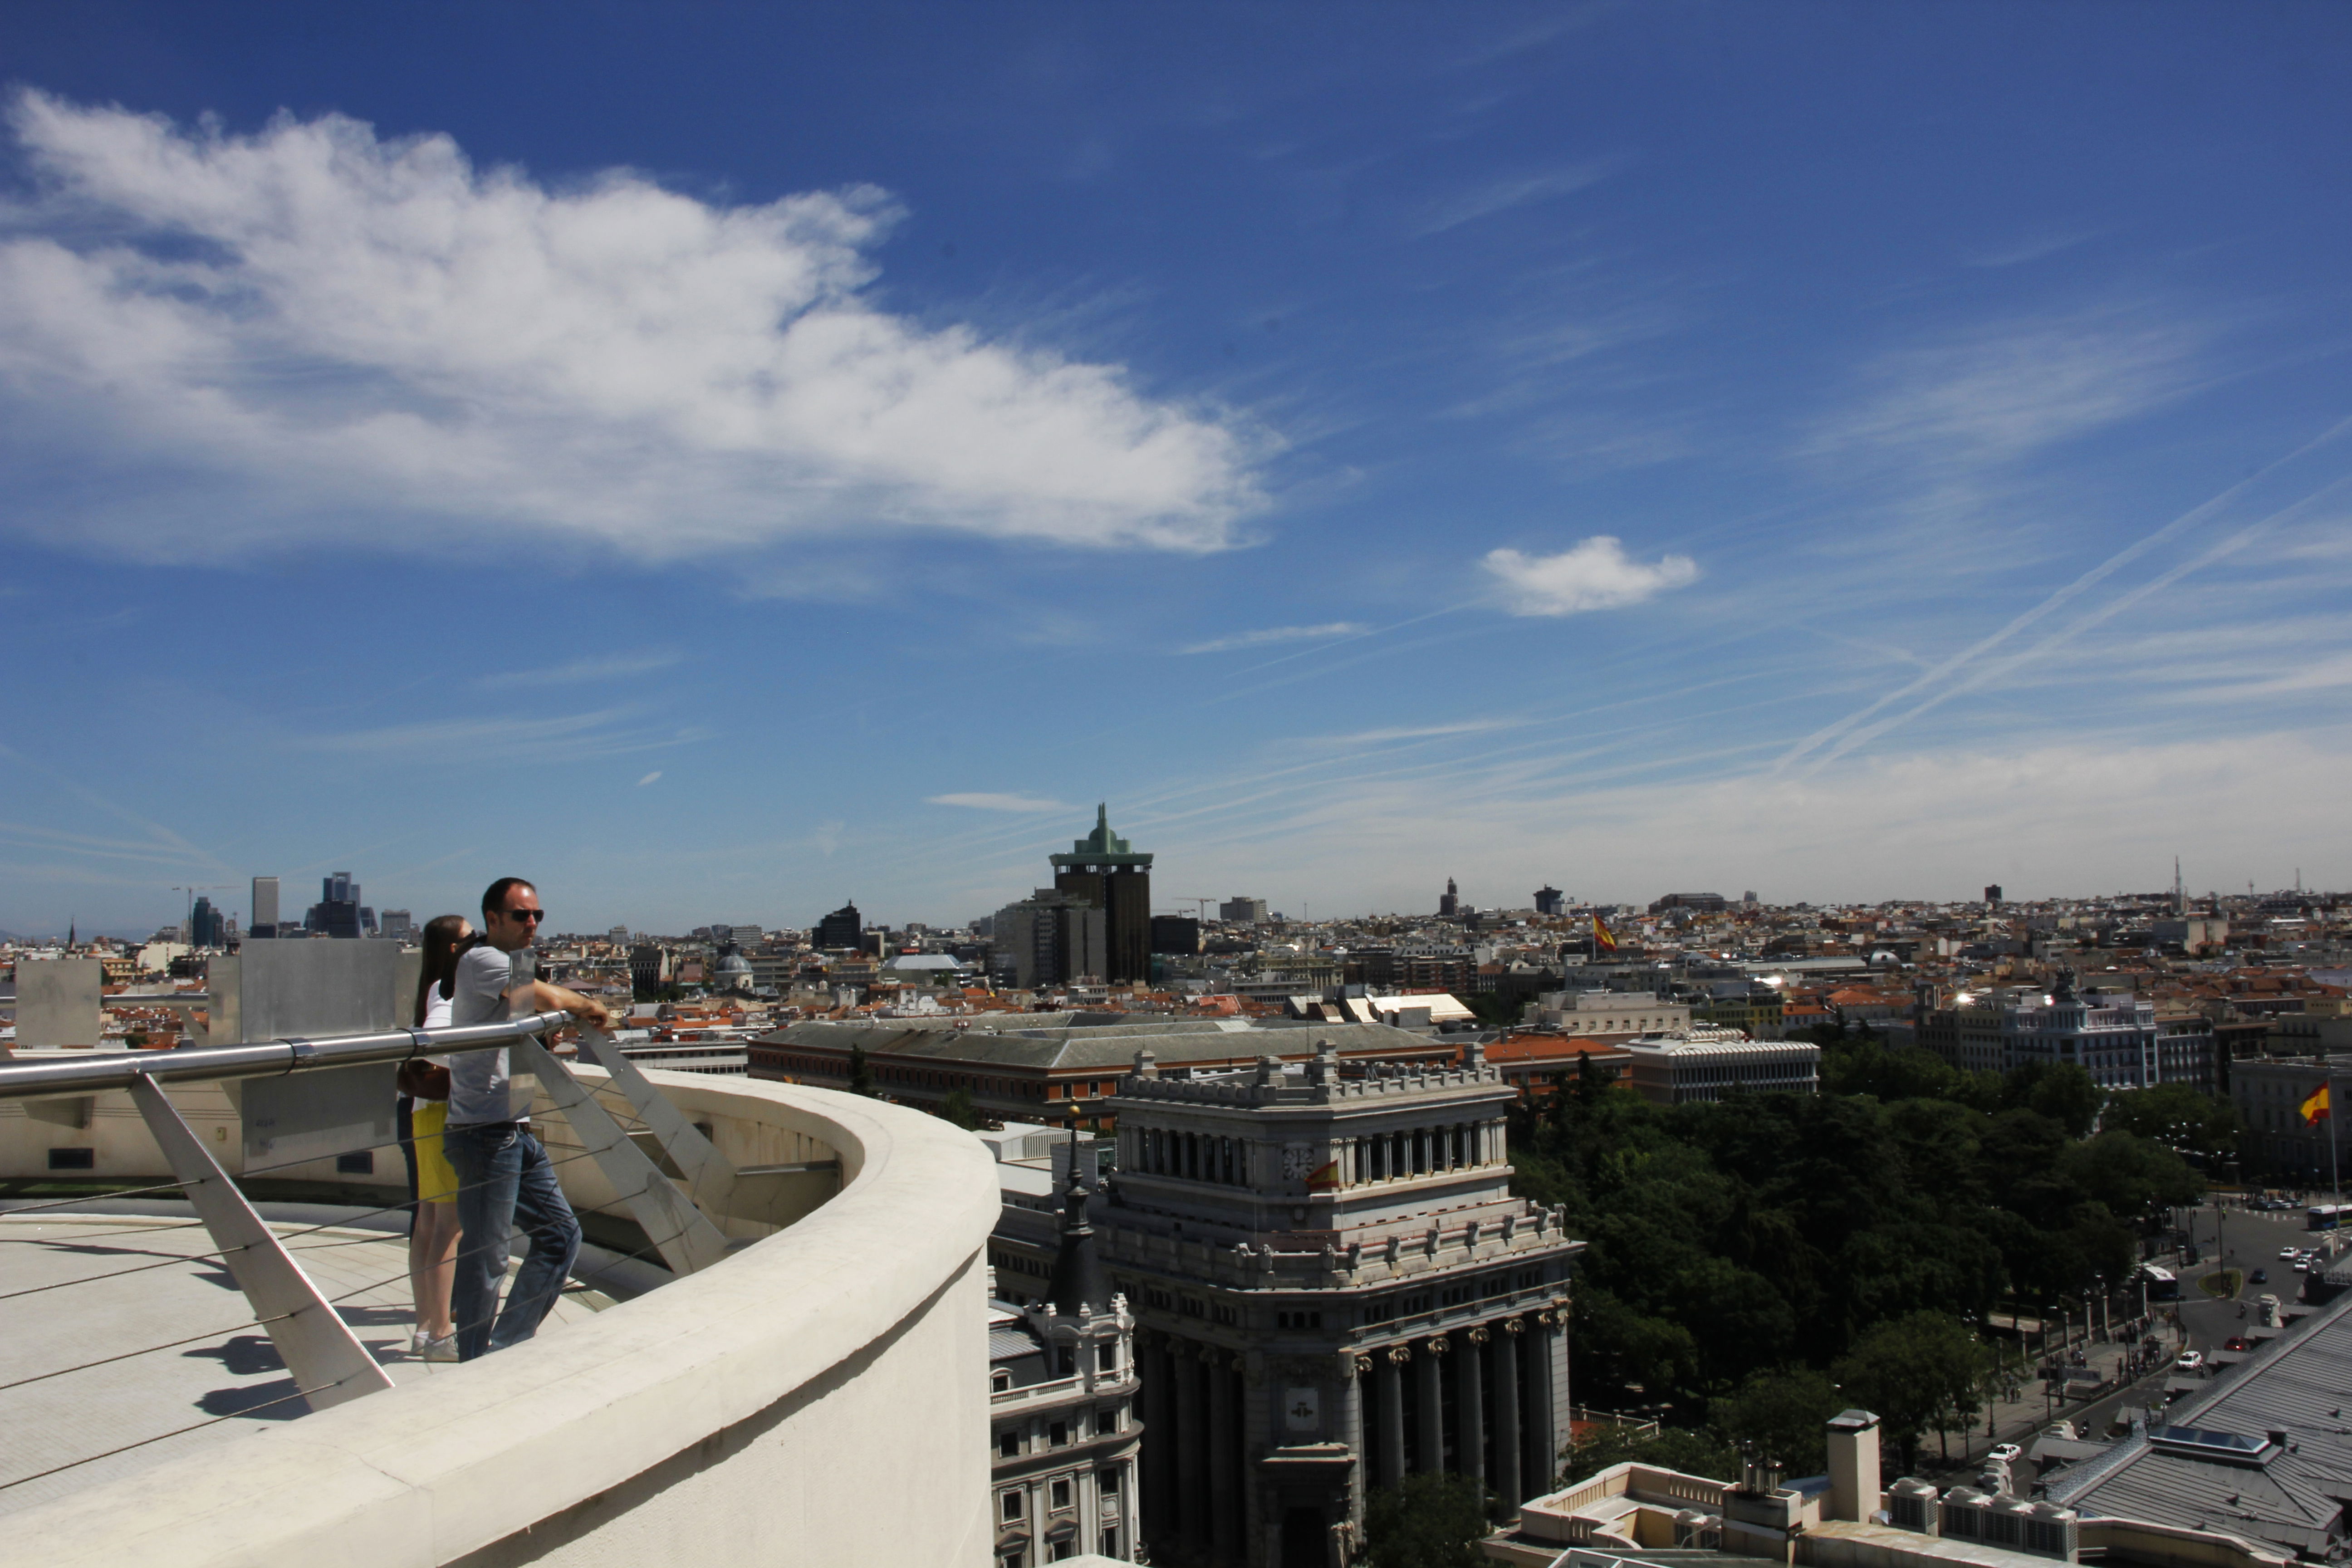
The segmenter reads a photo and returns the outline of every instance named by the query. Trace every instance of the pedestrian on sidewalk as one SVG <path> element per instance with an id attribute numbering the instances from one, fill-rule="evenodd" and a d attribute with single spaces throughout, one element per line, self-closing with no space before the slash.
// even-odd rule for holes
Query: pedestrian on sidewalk
<path id="1" fill-rule="evenodd" d="M 462 1234 L 451 1294 L 461 1362 L 529 1340 L 558 1299 L 581 1244 L 580 1224 L 562 1193 L 544 1149 L 530 1130 L 527 1104 L 514 1105 L 507 1047 L 454 1054 L 444 1147 L 458 1178 L 457 1210 Z M 482 897 L 483 933 L 458 959 L 450 1020 L 457 1026 L 499 1022 L 538 1011 L 562 1010 L 600 1027 L 609 1026 L 610 1015 L 603 1004 L 537 979 L 531 947 L 544 913 L 532 883 L 507 876 L 492 883 Z M 498 1286 L 505 1272 L 512 1232 L 519 1224 L 529 1242 L 528 1253 L 500 1309 Z"/>

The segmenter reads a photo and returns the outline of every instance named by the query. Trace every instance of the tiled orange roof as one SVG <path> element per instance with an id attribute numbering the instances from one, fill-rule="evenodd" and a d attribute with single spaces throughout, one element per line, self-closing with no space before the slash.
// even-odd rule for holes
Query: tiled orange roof
<path id="1" fill-rule="evenodd" d="M 1487 1061 L 1499 1065 L 1515 1062 L 1575 1058 L 1590 1054 L 1614 1054 L 1622 1050 L 1622 1047 L 1589 1037 L 1569 1037 L 1547 1035 L 1516 1035 L 1485 1047 Z"/>

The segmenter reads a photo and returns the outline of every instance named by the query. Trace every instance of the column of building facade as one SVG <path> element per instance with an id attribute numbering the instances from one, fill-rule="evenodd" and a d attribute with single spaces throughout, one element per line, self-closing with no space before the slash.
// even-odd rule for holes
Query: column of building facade
<path id="1" fill-rule="evenodd" d="M 1489 1336 L 1486 1326 L 1476 1326 L 1460 1333 L 1453 1353 L 1457 1390 L 1458 1433 L 1458 1472 L 1483 1484 L 1486 1471 L 1485 1458 L 1486 1433 L 1483 1381 L 1483 1349 Z"/>
<path id="2" fill-rule="evenodd" d="M 1339 1357 L 1339 1407 L 1330 1429 L 1358 1457 L 1369 1453 L 1364 1416 L 1368 1378 L 1371 1369 L 1370 1359 L 1342 1352 Z M 1366 1463 L 1347 1490 L 1349 1521 L 1361 1530 L 1365 1493 L 1373 1479 Z"/>
<path id="3" fill-rule="evenodd" d="M 1238 1428 L 1235 1434 L 1235 1459 L 1243 1505 L 1241 1528 L 1244 1541 L 1264 1541 L 1268 1528 L 1278 1528 L 1279 1510 L 1269 1506 L 1268 1488 L 1259 1478 L 1258 1462 L 1281 1421 L 1278 1407 L 1280 1379 L 1270 1372 L 1263 1350 L 1236 1354 Z"/>
<path id="4" fill-rule="evenodd" d="M 1221 1552 L 1231 1553 L 1238 1549 L 1240 1539 L 1240 1499 L 1233 1463 L 1238 1437 L 1234 1390 L 1234 1373 L 1228 1356 L 1221 1351 L 1206 1348 L 1201 1352 L 1207 1387 L 1207 1421 L 1202 1446 L 1207 1473 L 1210 1537 Z"/>
<path id="5" fill-rule="evenodd" d="M 1496 1408 L 1495 1415 L 1496 1493 L 1505 1508 L 1515 1506 L 1522 1500 L 1521 1473 L 1520 1375 L 1517 1351 L 1523 1330 L 1516 1318 L 1499 1325 L 1503 1331 L 1492 1337 L 1495 1369 Z"/>
<path id="6" fill-rule="evenodd" d="M 1204 1520 L 1207 1502 L 1206 1441 L 1202 1380 L 1202 1367 L 1196 1354 L 1199 1347 L 1180 1339 L 1170 1345 L 1176 1421 L 1174 1450 L 1176 1479 L 1168 1516 L 1174 1537 L 1196 1536 L 1198 1523 Z"/>
<path id="7" fill-rule="evenodd" d="M 1416 1345 L 1420 1402 L 1418 1419 L 1420 1450 L 1418 1469 L 1439 1473 L 1444 1470 L 1443 1376 L 1442 1362 L 1447 1341 L 1434 1336 Z"/>
<path id="8" fill-rule="evenodd" d="M 1412 1359 L 1409 1348 L 1396 1344 L 1376 1353 L 1380 1380 L 1379 1397 L 1381 1429 L 1381 1485 L 1392 1486 L 1399 1484 L 1404 1477 L 1403 1368 Z"/>
<path id="9" fill-rule="evenodd" d="M 1537 1384 L 1538 1405 L 1533 1422 L 1543 1463 L 1540 1472 L 1530 1479 L 1539 1489 L 1549 1489 L 1559 1468 L 1559 1444 L 1568 1404 L 1567 1367 L 1563 1343 L 1565 1314 L 1550 1308 L 1530 1315 L 1538 1375 Z"/>
<path id="10" fill-rule="evenodd" d="M 1139 1331 L 1135 1341 L 1142 1383 L 1145 1430 L 1141 1458 L 1143 1505 L 1136 1519 L 1150 1541 L 1172 1532 L 1175 1471 L 1173 1443 L 1176 1437 L 1171 1384 L 1172 1368 L 1165 1334 L 1156 1331 Z"/>

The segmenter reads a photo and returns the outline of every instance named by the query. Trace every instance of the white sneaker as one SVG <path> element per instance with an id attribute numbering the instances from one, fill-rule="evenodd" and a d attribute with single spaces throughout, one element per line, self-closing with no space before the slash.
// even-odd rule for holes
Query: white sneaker
<path id="1" fill-rule="evenodd" d="M 455 1331 L 448 1335 L 428 1341 L 420 1351 L 421 1359 L 428 1363 L 457 1363 L 460 1358 Z"/>
<path id="2" fill-rule="evenodd" d="M 432 1341 L 432 1337 L 427 1330 L 420 1327 L 412 1331 L 410 1349 L 411 1355 L 421 1355 Z"/>

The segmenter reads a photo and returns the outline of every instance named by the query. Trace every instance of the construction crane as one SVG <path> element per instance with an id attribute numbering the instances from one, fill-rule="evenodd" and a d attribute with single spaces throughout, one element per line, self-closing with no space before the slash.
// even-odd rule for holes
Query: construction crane
<path id="1" fill-rule="evenodd" d="M 1209 903 L 1220 901 L 1214 898 L 1186 897 L 1176 897 L 1171 901 L 1178 903 L 1191 902 L 1196 905 L 1196 919 L 1205 921 L 1206 918 L 1205 910 Z"/>

